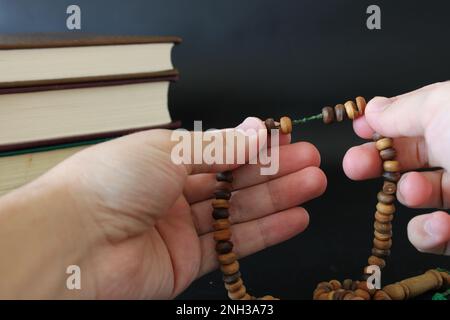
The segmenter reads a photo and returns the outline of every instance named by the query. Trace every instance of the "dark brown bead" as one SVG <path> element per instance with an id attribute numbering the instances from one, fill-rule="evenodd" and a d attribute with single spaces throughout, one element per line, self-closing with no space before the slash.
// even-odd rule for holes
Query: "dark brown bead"
<path id="1" fill-rule="evenodd" d="M 374 234 L 375 238 L 381 241 L 387 241 L 391 239 L 392 237 L 392 231 L 384 233 L 381 233 L 376 230 L 374 230 Z"/>
<path id="2" fill-rule="evenodd" d="M 275 129 L 277 129 L 277 124 L 276 126 L 275 122 L 273 118 L 269 118 L 265 120 L 265 124 L 266 128 L 269 132 L 270 134 L 270 130 Z"/>
<path id="3" fill-rule="evenodd" d="M 398 172 L 384 172 L 383 175 L 382 175 L 385 180 L 392 182 L 398 182 L 400 180 L 401 174 Z"/>
<path id="4" fill-rule="evenodd" d="M 223 277 L 223 282 L 227 284 L 231 284 L 237 282 L 241 277 L 241 272 L 239 271 L 233 274 L 227 275 L 224 274 Z"/>
<path id="5" fill-rule="evenodd" d="M 390 223 L 381 223 L 377 221 L 374 222 L 374 227 L 376 231 L 383 234 L 387 234 L 391 232 L 392 230 L 392 224 Z"/>
<path id="6" fill-rule="evenodd" d="M 340 281 L 334 279 L 329 281 L 330 285 L 334 288 L 332 289 L 335 290 L 342 288 L 342 286 L 340 282 Z"/>
<path id="7" fill-rule="evenodd" d="M 396 156 L 396 150 L 393 148 L 387 148 L 389 149 L 385 149 L 379 152 L 379 154 L 382 160 L 391 160 L 395 158 Z"/>
<path id="8" fill-rule="evenodd" d="M 387 223 L 392 221 L 393 219 L 393 214 L 383 214 L 377 211 L 375 213 L 375 220 L 381 223 Z"/>
<path id="9" fill-rule="evenodd" d="M 327 106 L 322 109 L 322 117 L 323 121 L 325 124 L 329 124 L 333 122 L 334 122 L 335 116 L 333 108 Z"/>
<path id="10" fill-rule="evenodd" d="M 216 243 L 215 251 L 220 254 L 225 254 L 231 252 L 233 248 L 233 243 L 230 241 L 220 241 Z"/>
<path id="11" fill-rule="evenodd" d="M 372 255 L 376 256 L 383 259 L 389 256 L 390 254 L 390 250 L 388 249 L 385 250 L 376 248 L 372 248 Z"/>
<path id="12" fill-rule="evenodd" d="M 343 121 L 345 119 L 346 115 L 346 113 L 345 108 L 343 104 L 337 104 L 334 108 L 336 119 L 339 122 Z"/>
<path id="13" fill-rule="evenodd" d="M 395 194 L 396 192 L 397 187 L 395 183 L 393 182 L 388 181 L 384 181 L 383 187 L 382 189 L 385 194 Z"/>
<path id="14" fill-rule="evenodd" d="M 216 180 L 219 181 L 225 181 L 231 183 L 233 182 L 233 176 L 231 171 L 224 171 L 226 172 L 221 172 L 216 174 Z"/>
<path id="15" fill-rule="evenodd" d="M 351 290 L 352 288 L 353 281 L 350 279 L 345 279 L 342 283 L 342 285 L 343 289 L 347 290 Z"/>
<path id="16" fill-rule="evenodd" d="M 374 237 L 373 243 L 375 248 L 379 249 L 384 250 L 390 249 L 392 245 L 392 240 L 390 239 L 383 241 L 379 240 L 375 238 Z"/>
<path id="17" fill-rule="evenodd" d="M 377 141 L 385 137 L 383 137 L 383 136 L 376 132 L 372 135 L 372 140 L 376 142 Z"/>
<path id="18" fill-rule="evenodd" d="M 229 200 L 231 197 L 231 192 L 230 192 L 226 190 L 218 190 L 214 192 L 214 195 L 216 199 L 222 199 Z"/>
<path id="19" fill-rule="evenodd" d="M 344 296 L 348 293 L 348 291 L 343 289 L 337 289 L 333 297 L 333 300 L 343 300 Z"/>
<path id="20" fill-rule="evenodd" d="M 228 182 L 224 181 L 220 181 L 216 183 L 215 188 L 216 191 L 224 191 L 231 192 L 232 190 L 232 184 Z"/>
<path id="21" fill-rule="evenodd" d="M 385 193 L 381 191 L 377 194 L 377 197 L 378 201 L 383 203 L 386 204 L 392 204 L 395 200 L 395 196 L 388 194 Z"/>
<path id="22" fill-rule="evenodd" d="M 216 219 L 225 219 L 229 218 L 230 214 L 229 215 L 228 209 L 224 208 L 214 208 L 212 214 L 213 218 Z"/>

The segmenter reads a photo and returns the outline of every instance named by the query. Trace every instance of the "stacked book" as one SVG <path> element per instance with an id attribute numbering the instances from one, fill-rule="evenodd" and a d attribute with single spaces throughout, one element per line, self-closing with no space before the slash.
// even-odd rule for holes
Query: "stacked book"
<path id="1" fill-rule="evenodd" d="M 178 74 L 171 61 L 171 52 L 173 45 L 181 41 L 176 37 L 121 36 L 98 36 L 36 35 L 0 36 L 0 195 L 19 187 L 37 177 L 71 155 L 87 146 L 133 132 L 158 127 L 176 128 L 177 123 L 172 121 L 168 107 L 168 90 L 170 82 L 177 80 Z"/>

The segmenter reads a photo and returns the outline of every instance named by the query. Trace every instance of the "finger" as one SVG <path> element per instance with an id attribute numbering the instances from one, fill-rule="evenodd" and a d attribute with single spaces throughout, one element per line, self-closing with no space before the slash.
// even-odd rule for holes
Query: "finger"
<path id="1" fill-rule="evenodd" d="M 232 241 L 234 245 L 233 251 L 237 254 L 238 258 L 244 257 L 266 248 L 284 241 L 304 231 L 308 225 L 309 221 L 309 216 L 306 210 L 300 207 L 295 207 L 266 217 L 232 226 Z M 202 260 L 198 278 L 218 267 L 217 259 L 217 255 L 215 251 L 215 243 L 212 232 L 200 237 L 202 252 Z"/>
<path id="2" fill-rule="evenodd" d="M 365 116 L 367 121 L 371 128 L 382 135 L 389 137 L 399 137 L 404 136 L 408 137 L 421 136 L 425 136 L 425 130 L 431 122 L 438 118 L 439 114 L 438 110 L 444 110 L 448 105 L 446 98 L 450 89 L 450 82 L 446 82 L 429 87 L 417 90 L 409 94 L 400 96 L 393 98 L 376 97 L 369 102 L 365 111 Z"/>
<path id="3" fill-rule="evenodd" d="M 411 172 L 403 175 L 398 184 L 397 197 L 399 201 L 407 206 L 419 208 L 448 208 L 450 204 L 450 180 L 448 172 L 441 170 L 426 172 Z"/>
<path id="4" fill-rule="evenodd" d="M 309 167 L 302 170 L 281 177 L 270 181 L 240 190 L 234 193 L 230 202 L 230 219 L 232 223 L 240 223 L 260 218 L 264 216 L 296 206 L 319 196 L 326 190 L 326 179 L 325 175 L 319 168 L 313 167 Z M 207 200 L 192 205 L 191 209 L 199 235 L 212 231 L 212 225 L 213 223 L 211 201 Z"/>
<path id="5" fill-rule="evenodd" d="M 353 121 L 353 127 L 356 134 L 360 137 L 364 139 L 371 139 L 372 136 L 374 132 L 374 130 L 372 129 L 367 121 L 365 116 L 361 116 Z"/>
<path id="6" fill-rule="evenodd" d="M 375 147 L 374 143 L 370 142 L 359 146 L 353 147 L 349 149 L 344 157 L 343 164 L 344 171 L 348 177 L 354 180 L 359 180 L 379 177 L 382 173 L 382 161 L 379 152 Z M 401 165 L 401 170 L 404 171 L 414 170 L 420 168 L 424 168 L 438 166 L 434 161 L 429 162 L 428 151 L 424 138 L 420 137 L 412 138 L 404 138 L 395 138 L 393 146 L 396 150 L 396 158 Z"/>
<path id="7" fill-rule="evenodd" d="M 307 167 L 320 165 L 320 155 L 318 151 L 312 144 L 305 142 L 300 142 L 292 144 L 280 146 L 279 153 L 279 170 L 277 174 L 273 175 L 261 175 L 261 164 L 251 165 L 245 165 L 238 168 L 233 172 L 234 179 L 233 184 L 233 189 L 237 190 L 261 183 L 289 174 Z M 189 203 L 193 203 L 211 198 L 216 186 L 215 174 L 199 174 L 189 176 L 185 183 L 184 193 Z"/>
<path id="8" fill-rule="evenodd" d="M 449 245 L 450 239 L 450 215 L 442 211 L 438 211 L 430 214 L 420 215 L 411 220 L 408 225 L 408 236 L 410 241 L 419 251 L 429 253 L 450 255 L 450 249 Z"/>

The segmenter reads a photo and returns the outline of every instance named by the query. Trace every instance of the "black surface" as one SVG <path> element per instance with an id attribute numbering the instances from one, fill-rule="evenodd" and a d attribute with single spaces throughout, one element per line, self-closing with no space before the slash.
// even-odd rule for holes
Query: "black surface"
<path id="1" fill-rule="evenodd" d="M 96 1 L 78 0 L 82 10 L 82 32 L 117 34 L 179 35 L 185 41 L 174 50 L 173 59 L 181 74 L 181 80 L 171 88 L 171 112 L 174 119 L 181 119 L 189 129 L 193 120 L 204 120 L 204 127 L 224 127 L 234 125 L 249 115 L 276 117 L 285 114 L 296 116 L 314 114 L 325 105 L 343 101 L 356 96 L 395 95 L 430 83 L 450 79 L 449 1 L 376 1 L 382 10 L 382 30 L 370 31 L 365 27 L 366 9 L 373 1 L 264 0 L 193 1 L 173 0 L 145 1 Z M 342 173 L 341 160 L 347 148 L 361 142 L 353 133 L 349 123 L 326 127 L 316 122 L 295 131 L 294 140 L 304 139 L 317 145 L 322 153 L 324 171 L 328 174 L 329 187 L 324 196 L 307 204 L 312 221 L 306 232 L 287 242 L 242 260 L 242 270 L 249 290 L 257 294 L 269 293 L 284 298 L 308 299 L 318 281 L 356 276 L 364 264 L 371 248 L 373 213 L 380 181 L 352 182 Z M 16 1 L 0 0 L 0 32 L 44 32 L 65 30 L 65 8 L 74 1 Z M 385 283 L 418 274 L 431 267 L 449 267 L 449 258 L 418 253 L 407 241 L 406 228 L 408 220 L 420 211 L 400 207 L 394 225 L 394 243 L 384 278 Z M 220 275 L 215 272 L 198 281 L 180 297 L 185 298 L 225 298 Z"/>

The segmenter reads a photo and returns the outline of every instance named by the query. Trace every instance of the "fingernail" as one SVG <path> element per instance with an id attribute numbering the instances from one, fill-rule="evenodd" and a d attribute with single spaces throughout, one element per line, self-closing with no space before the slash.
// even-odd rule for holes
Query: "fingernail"
<path id="1" fill-rule="evenodd" d="M 436 220 L 438 219 L 433 219 L 433 215 L 424 222 L 424 223 L 423 227 L 425 232 L 429 235 L 433 237 L 438 236 L 440 228 L 439 221 Z"/>
<path id="2" fill-rule="evenodd" d="M 260 119 L 253 117 L 248 117 L 240 124 L 235 128 L 243 132 L 244 134 L 249 135 L 256 135 L 259 129 L 261 129 L 262 124 Z"/>
<path id="3" fill-rule="evenodd" d="M 369 101 L 369 102 L 366 110 L 369 112 L 381 112 L 385 110 L 392 102 L 391 103 L 391 99 L 384 97 L 376 97 Z"/>

